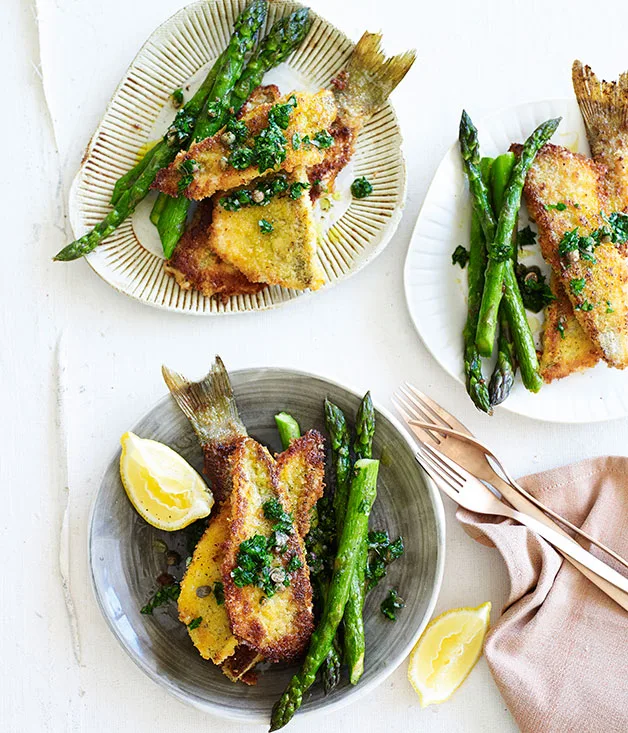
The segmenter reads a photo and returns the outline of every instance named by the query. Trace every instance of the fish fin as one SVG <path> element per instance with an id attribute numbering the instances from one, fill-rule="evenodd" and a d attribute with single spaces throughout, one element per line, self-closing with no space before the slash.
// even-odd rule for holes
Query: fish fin
<path id="1" fill-rule="evenodd" d="M 234 438 L 247 436 L 246 429 L 240 418 L 228 374 L 220 357 L 216 356 L 215 361 L 207 375 L 200 382 L 191 382 L 181 375 L 162 365 L 162 373 L 167 386 L 178 405 L 190 421 L 202 444 L 221 442 Z"/>
<path id="2" fill-rule="evenodd" d="M 585 124 L 586 131 L 593 158 L 607 168 L 607 184 L 613 207 L 619 210 L 628 210 L 628 72 L 622 73 L 617 81 L 607 82 L 599 79 L 590 68 L 575 60 L 572 69 L 572 77 L 574 90 Z"/>
<path id="3" fill-rule="evenodd" d="M 622 73 L 617 82 L 608 82 L 599 79 L 588 65 L 584 65 L 577 59 L 573 64 L 572 71 L 572 81 L 576 97 L 589 135 L 593 132 L 596 137 L 602 133 L 611 133 L 628 128 L 628 72 Z"/>
<path id="4" fill-rule="evenodd" d="M 382 37 L 380 33 L 365 32 L 356 45 L 346 67 L 334 81 L 336 99 L 339 105 L 350 117 L 359 118 L 370 117 L 384 102 L 410 69 L 416 58 L 416 52 L 412 50 L 387 59 L 380 49 Z"/>

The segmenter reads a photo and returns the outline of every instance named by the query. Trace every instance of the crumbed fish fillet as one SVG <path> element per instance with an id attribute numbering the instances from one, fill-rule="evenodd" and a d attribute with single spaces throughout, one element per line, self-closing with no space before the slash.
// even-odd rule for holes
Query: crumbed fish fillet
<path id="1" fill-rule="evenodd" d="M 579 235 L 587 235 L 605 224 L 601 212 L 609 212 L 609 198 L 605 180 L 606 168 L 593 160 L 559 146 L 548 144 L 541 149 L 527 176 L 524 193 L 528 210 L 537 224 L 542 254 L 559 278 L 572 304 L 577 320 L 592 342 L 599 348 L 604 361 L 617 368 L 625 368 L 628 364 L 628 260 L 620 247 L 604 239 L 595 249 L 595 262 L 587 261 L 576 252 L 567 257 L 560 257 L 559 246 L 564 234 L 577 229 Z M 584 281 L 584 287 L 580 288 L 573 284 Z M 513 146 L 514 151 L 519 151 L 521 146 Z M 556 209 L 558 203 L 566 205 Z"/>
<path id="2" fill-rule="evenodd" d="M 276 456 L 278 476 L 288 503 L 288 511 L 293 515 L 297 531 L 303 539 L 309 532 L 312 513 L 317 501 L 322 497 L 324 490 L 325 464 L 324 438 L 317 430 L 310 430 L 304 435 L 292 441 L 291 445 L 283 452 Z"/>
<path id="3" fill-rule="evenodd" d="M 265 657 L 275 662 L 299 653 L 307 642 L 312 628 L 311 590 L 303 543 L 312 508 L 324 489 L 324 439 L 315 430 L 294 441 L 288 450 L 274 460 L 262 446 L 246 436 L 246 431 L 239 417 L 228 375 L 218 356 L 208 375 L 197 384 L 164 367 L 164 378 L 177 402 L 192 424 L 206 452 L 206 469 L 220 486 L 222 503 L 196 548 L 190 565 L 182 581 L 179 602 L 180 619 L 187 625 L 194 619 L 201 618 L 199 627 L 187 631 L 203 657 L 215 662 L 231 680 L 255 683 L 255 665 Z M 239 589 L 228 597 L 227 585 L 232 584 L 231 569 L 224 569 L 228 553 L 236 558 L 240 543 L 232 533 L 237 530 L 244 536 L 255 527 L 267 536 L 272 530 L 260 507 L 266 499 L 277 497 L 288 511 L 294 512 L 296 532 L 290 536 L 284 564 L 296 553 L 302 566 L 291 574 L 291 585 L 263 603 L 251 606 L 246 598 L 261 589 Z M 216 594 L 216 583 L 224 583 L 225 603 Z M 245 631 L 245 635 L 236 634 L 231 615 Z M 254 639 L 254 644 L 248 643 L 246 633 Z"/>
<path id="4" fill-rule="evenodd" d="M 276 557 L 291 583 L 268 598 L 258 586 L 248 585 L 238 588 L 231 575 L 238 564 L 238 553 L 242 542 L 258 535 L 271 536 L 274 522 L 264 515 L 263 506 L 268 500 L 277 499 L 288 509 L 288 500 L 278 479 L 274 460 L 263 446 L 250 438 L 243 441 L 232 457 L 234 472 L 233 487 L 230 498 L 230 528 L 225 545 L 225 556 L 222 568 L 226 608 L 234 635 L 271 662 L 294 659 L 304 651 L 314 627 L 313 617 L 312 594 L 303 540 L 297 531 L 288 535 L 285 552 Z M 289 572 L 286 565 L 296 556 L 301 567 Z"/>
<path id="5" fill-rule="evenodd" d="M 256 294 L 266 287 L 265 283 L 251 282 L 240 270 L 220 258 L 210 247 L 210 237 L 213 203 L 211 198 L 199 203 L 197 219 L 183 235 L 176 248 L 171 259 L 165 264 L 165 270 L 174 277 L 180 286 L 185 290 L 192 289 L 197 290 L 207 297 L 215 296 L 225 302 L 232 296 Z"/>
<path id="6" fill-rule="evenodd" d="M 540 373 L 546 383 L 592 367 L 600 360 L 600 352 L 583 330 L 575 316 L 571 303 L 557 276 L 552 272 L 550 286 L 556 298 L 545 309 L 545 319 L 542 346 L 543 350 L 540 360 Z"/>
<path id="7" fill-rule="evenodd" d="M 215 592 L 216 583 L 222 583 L 221 565 L 224 554 L 224 546 L 229 530 L 229 521 L 228 512 L 224 505 L 211 520 L 210 524 L 195 548 L 191 562 L 181 582 L 178 603 L 179 618 L 188 628 L 189 636 L 202 657 L 220 665 L 237 650 L 238 641 L 232 633 L 228 617 Z M 190 630 L 189 623 L 201 617 L 200 626 Z"/>
<path id="8" fill-rule="evenodd" d="M 221 666 L 223 673 L 233 681 L 241 681 L 247 684 L 254 684 L 256 680 L 254 668 L 264 657 L 256 650 L 233 635 L 226 605 L 217 603 L 213 590 L 217 581 L 223 582 L 222 566 L 225 556 L 225 543 L 230 525 L 230 504 L 228 500 L 212 519 L 208 529 L 198 543 L 190 565 L 182 581 L 179 602 L 179 618 L 187 625 L 194 619 L 201 617 L 202 621 L 197 629 L 189 630 L 190 637 L 202 656 Z M 324 437 L 314 429 L 292 442 L 288 449 L 276 457 L 276 471 L 281 490 L 286 498 L 288 511 L 293 514 L 298 535 L 304 539 L 309 530 L 311 513 L 316 502 L 322 495 L 324 488 Z M 196 591 L 200 588 L 204 589 L 199 597 Z M 213 592 L 204 596 L 208 588 Z"/>
<path id="9" fill-rule="evenodd" d="M 592 154 L 596 161 L 606 166 L 608 186 L 613 211 L 628 211 L 628 72 L 621 74 L 618 81 L 608 82 L 599 79 L 590 68 L 575 60 L 572 69 L 572 80 L 575 93 L 584 121 Z"/>
<path id="10" fill-rule="evenodd" d="M 188 150 L 179 153 L 172 164 L 158 173 L 153 187 L 171 196 L 179 196 L 180 166 L 186 160 L 192 160 L 198 167 L 191 182 L 182 194 L 189 198 L 199 200 L 211 196 L 218 191 L 226 191 L 248 183 L 260 175 L 260 171 L 253 165 L 240 171 L 225 163 L 232 151 L 223 138 L 223 129 L 216 135 L 194 144 Z M 288 173 L 299 167 L 309 167 L 321 162 L 324 153 L 315 145 L 301 145 L 295 148 L 292 142 L 294 135 L 313 139 L 320 130 L 327 130 L 336 117 L 337 109 L 332 92 L 323 90 L 314 94 L 295 92 L 278 101 L 285 104 L 293 94 L 298 104 L 292 111 L 287 129 L 282 132 L 286 140 L 286 157 L 279 167 Z M 249 135 L 243 144 L 250 144 L 253 138 L 268 126 L 268 114 L 273 105 L 269 103 L 257 106 L 240 119 L 247 126 Z"/>
<path id="11" fill-rule="evenodd" d="M 287 192 L 274 197 L 264 207 L 246 206 L 236 211 L 229 211 L 220 204 L 221 196 L 216 196 L 208 240 L 209 246 L 218 257 L 239 270 L 251 281 L 301 290 L 307 289 L 316 290 L 325 284 L 325 274 L 318 257 L 317 246 L 318 234 L 313 212 L 313 206 L 309 196 L 302 194 L 296 201 Z M 307 182 L 306 169 L 300 169 L 288 178 L 292 182 Z M 260 223 L 262 219 L 270 225 L 271 231 L 263 231 Z M 248 189 L 256 187 L 252 183 Z"/>

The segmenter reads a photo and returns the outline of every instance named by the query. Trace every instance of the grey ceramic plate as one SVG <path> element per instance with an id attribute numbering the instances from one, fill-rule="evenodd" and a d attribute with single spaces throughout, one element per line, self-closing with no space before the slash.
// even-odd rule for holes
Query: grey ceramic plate
<path id="1" fill-rule="evenodd" d="M 229 682 L 216 667 L 201 658 L 193 646 L 183 625 L 178 622 L 175 607 L 157 609 L 152 616 L 140 615 L 140 609 L 155 589 L 155 578 L 163 569 L 163 552 L 154 547 L 156 537 L 165 540 L 170 548 L 178 546 L 184 557 L 182 533 L 165 533 L 148 526 L 137 514 L 126 497 L 119 478 L 119 451 L 108 465 L 94 504 L 90 524 L 89 547 L 92 578 L 98 603 L 114 635 L 137 665 L 150 677 L 176 697 L 200 709 L 235 721 L 268 722 L 270 709 L 297 667 L 276 665 L 263 671 L 256 686 L 250 687 Z M 371 527 L 387 529 L 392 536 L 403 535 L 406 549 L 404 556 L 391 566 L 388 575 L 368 597 L 365 612 L 367 650 L 365 674 L 358 686 L 352 687 L 345 681 L 326 697 L 317 684 L 306 697 L 301 712 L 328 711 L 358 699 L 384 680 L 406 657 L 431 615 L 442 580 L 445 524 L 441 500 L 433 486 L 428 483 L 414 458 L 411 440 L 395 419 L 378 408 L 374 452 L 382 461 Z M 283 410 L 295 415 L 304 430 L 314 427 L 324 432 L 323 401 L 327 396 L 349 415 L 354 415 L 359 403 L 359 396 L 339 385 L 309 374 L 280 369 L 238 371 L 230 374 L 241 416 L 251 435 L 273 450 L 281 450 L 273 415 Z M 169 395 L 160 401 L 132 430 L 140 436 L 162 441 L 181 453 L 199 472 L 202 468 L 202 453 L 191 427 Z M 390 586 L 396 587 L 407 602 L 396 623 L 386 620 L 379 611 L 379 605 Z"/>

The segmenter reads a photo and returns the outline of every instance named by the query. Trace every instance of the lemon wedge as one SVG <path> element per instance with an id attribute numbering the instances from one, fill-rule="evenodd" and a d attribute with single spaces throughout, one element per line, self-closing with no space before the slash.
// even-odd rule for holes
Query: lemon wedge
<path id="1" fill-rule="evenodd" d="M 162 530 L 171 531 L 182 529 L 196 520 L 209 515 L 214 501 L 211 493 L 201 476 L 176 452 L 160 442 L 140 438 L 131 432 L 126 432 L 121 439 L 122 451 L 120 461 L 120 472 L 122 483 L 131 502 L 137 511 L 149 524 Z"/>
<path id="2" fill-rule="evenodd" d="M 466 678 L 482 653 L 483 642 L 489 627 L 491 603 L 487 602 L 475 608 L 460 608 L 444 612 L 429 623 L 411 653 L 409 660 L 408 678 L 418 695 L 421 707 L 444 702 L 456 691 Z"/>

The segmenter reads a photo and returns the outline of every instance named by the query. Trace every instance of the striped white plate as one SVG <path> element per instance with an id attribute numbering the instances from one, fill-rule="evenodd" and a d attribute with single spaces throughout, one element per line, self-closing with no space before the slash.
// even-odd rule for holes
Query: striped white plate
<path id="1" fill-rule="evenodd" d="M 435 174 L 416 224 L 405 264 L 404 279 L 408 307 L 418 333 L 434 357 L 450 375 L 464 384 L 462 330 L 466 320 L 467 274 L 451 263 L 451 255 L 458 243 L 467 246 L 471 207 L 457 142 L 445 156 Z M 567 423 L 590 423 L 628 416 L 628 373 L 609 368 L 603 362 L 592 369 L 545 385 L 538 394 L 528 393 L 518 378 L 510 395 L 502 407 L 508 411 L 544 421 Z M 512 142 L 521 142 L 544 120 L 561 115 L 563 119 L 552 141 L 589 156 L 589 151 L 583 123 L 575 98 L 528 103 L 507 109 L 478 123 L 483 155 L 495 156 L 507 150 Z M 542 314 L 529 315 L 530 325 L 538 338 L 542 329 Z M 549 268 L 529 252 L 523 252 L 526 262 L 542 265 L 549 274 Z M 522 212 L 521 226 L 525 225 L 525 213 Z"/>
<path id="2" fill-rule="evenodd" d="M 247 4 L 246 0 L 202 0 L 181 10 L 156 30 L 141 49 L 114 94 L 101 123 L 92 138 L 70 192 L 70 222 L 77 238 L 97 224 L 110 210 L 109 201 L 116 180 L 136 163 L 138 149 L 161 136 L 175 113 L 168 98 L 173 90 L 183 86 L 187 100 L 201 81 L 213 60 L 222 52 L 231 33 L 234 19 Z M 359 135 L 355 156 L 337 183 L 343 194 L 328 213 L 321 212 L 320 258 L 326 274 L 327 287 L 359 270 L 375 258 L 391 239 L 401 217 L 406 191 L 406 174 L 399 127 L 392 105 L 387 104 L 375 114 Z M 193 291 L 182 290 L 164 271 L 159 237 L 147 218 L 155 196 L 153 192 L 118 230 L 86 258 L 97 274 L 119 291 L 152 306 L 185 313 L 207 315 L 268 309 L 304 294 L 274 285 L 257 294 L 233 297 L 226 304 Z M 289 61 L 267 75 L 264 82 L 277 83 L 286 94 L 295 88 L 316 89 L 326 87 L 344 66 L 354 45 L 343 33 L 314 14 L 310 34 Z M 348 189 L 352 178 L 364 175 L 374 184 L 374 193 L 364 200 L 352 200 Z M 266 26 L 299 6 L 295 2 L 274 0 L 270 6 Z"/>

